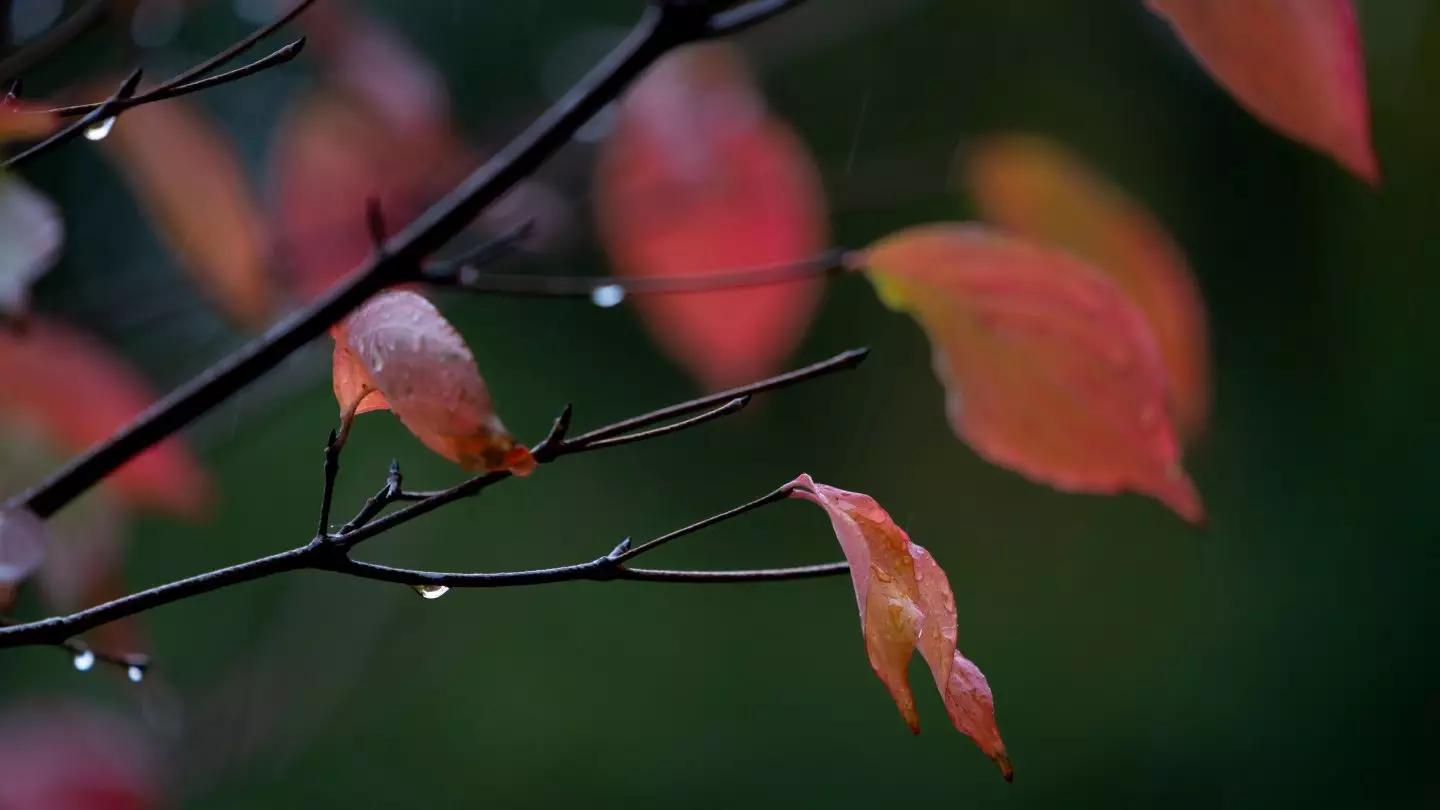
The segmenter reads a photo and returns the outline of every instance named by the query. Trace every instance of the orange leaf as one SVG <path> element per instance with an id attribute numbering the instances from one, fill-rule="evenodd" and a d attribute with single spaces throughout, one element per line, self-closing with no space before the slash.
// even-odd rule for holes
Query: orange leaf
<path id="1" fill-rule="evenodd" d="M 1257 118 L 1285 135 L 1331 156 L 1345 168 L 1373 185 L 1379 184 L 1380 170 L 1372 148 L 1363 52 L 1357 19 L 1350 0 L 1246 0 L 1237 3 L 1218 0 L 1146 0 L 1150 9 L 1168 20 L 1180 38 L 1217 81 Z"/>
<path id="2" fill-rule="evenodd" d="M 22 313 L 28 309 L 31 285 L 58 260 L 64 239 L 64 228 L 58 209 L 49 199 L 17 177 L 0 173 L 0 323 L 5 315 Z"/>
<path id="3" fill-rule="evenodd" d="M 1210 364 L 1204 308 L 1198 286 L 1178 249 L 1149 212 L 1090 170 L 1058 144 L 1039 137 L 1013 136 L 985 141 L 970 152 L 965 179 L 985 219 L 1033 239 L 1075 253 L 1114 280 L 1140 306 L 1154 332 L 1170 374 L 1177 426 L 1184 437 L 1195 437 L 1202 431 L 1209 404 Z"/>
<path id="4" fill-rule="evenodd" d="M 872 497 L 816 483 L 806 474 L 792 482 L 792 495 L 813 502 L 826 510 L 850 568 L 860 610 L 862 630 L 871 667 L 889 690 L 908 726 L 918 734 L 919 722 L 906 672 L 913 652 L 917 647 L 929 666 L 956 728 L 971 737 L 997 764 L 1008 782 L 1014 773 L 994 719 L 993 699 L 983 673 L 956 650 L 957 621 L 953 595 L 945 573 L 924 548 L 915 544 Z"/>
<path id="5" fill-rule="evenodd" d="M 34 317 L 23 335 L 0 335 L 0 416 L 23 422 L 75 453 L 110 436 L 149 407 L 154 398 L 145 382 L 118 357 L 86 335 L 57 322 Z M 207 510 L 211 495 L 208 477 L 178 440 L 171 439 L 154 446 L 122 467 L 105 482 L 127 501 L 196 519 Z"/>
<path id="6" fill-rule="evenodd" d="M 945 223 L 908 228 L 879 242 L 861 258 L 882 299 L 892 308 L 913 313 L 931 339 L 934 369 L 947 391 L 947 410 L 954 431 L 989 460 L 1065 490 L 1100 493 L 1130 490 L 1155 496 L 1192 523 L 1204 518 L 1199 496 L 1180 465 L 1180 448 L 1168 411 L 1168 377 L 1156 342 L 1139 310 L 1119 288 L 1083 261 L 1061 252 L 995 234 L 981 226 Z"/>
<path id="7" fill-rule="evenodd" d="M 333 386 L 341 410 L 342 430 L 347 431 L 354 414 L 387 408 L 430 449 L 469 470 L 509 470 L 518 475 L 529 475 L 536 462 L 525 447 L 516 443 L 495 412 L 486 387 L 464 340 L 427 299 L 411 291 L 387 291 L 370 299 L 331 331 L 335 340 Z"/>
<path id="8" fill-rule="evenodd" d="M 640 277 L 674 277 L 802 261 L 819 253 L 828 239 L 824 200 L 818 172 L 801 142 L 787 126 L 769 115 L 738 50 L 725 43 L 690 45 L 662 59 L 623 97 L 615 130 L 605 144 L 597 167 L 595 211 L 600 235 L 618 274 Z M 786 358 L 804 334 L 823 286 L 817 279 L 756 289 L 662 295 L 639 300 L 637 307 L 663 348 L 710 389 L 721 389 L 769 373 Z"/>
<path id="9" fill-rule="evenodd" d="M 0 144 L 10 141 L 39 139 L 48 136 L 59 128 L 59 117 L 42 112 L 42 108 L 23 103 L 0 101 Z"/>
<path id="10" fill-rule="evenodd" d="M 196 108 L 179 99 L 132 109 L 103 142 L 173 252 L 211 295 L 242 323 L 252 328 L 262 328 L 269 320 L 274 305 L 264 224 L 231 144 Z"/>

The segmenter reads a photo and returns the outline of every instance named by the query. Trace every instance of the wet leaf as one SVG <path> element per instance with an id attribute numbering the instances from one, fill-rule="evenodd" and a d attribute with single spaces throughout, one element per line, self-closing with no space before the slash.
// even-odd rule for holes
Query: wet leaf
<path id="1" fill-rule="evenodd" d="M 527 476 L 536 464 L 526 448 L 516 442 L 497 416 L 466 342 L 427 299 L 411 291 L 385 291 L 369 300 L 331 331 L 335 340 L 333 384 L 345 432 L 355 414 L 387 408 L 430 449 L 469 470 L 507 470 Z"/>
<path id="2" fill-rule="evenodd" d="M 64 239 L 64 230 L 59 210 L 49 199 L 17 177 L 0 172 L 0 322 L 8 316 L 15 318 L 28 310 L 31 288 L 35 281 L 53 266 L 59 257 Z"/>
<path id="3" fill-rule="evenodd" d="M 145 382 L 123 360 L 86 335 L 57 321 L 33 318 L 22 335 L 0 335 L 0 417 L 31 427 L 71 453 L 83 451 L 122 428 L 152 404 L 154 397 Z M 195 519 L 206 513 L 212 496 L 207 474 L 177 439 L 159 443 L 123 466 L 104 483 L 128 503 Z"/>
<path id="4" fill-rule="evenodd" d="M 981 226 L 941 222 L 904 230 L 881 240 L 855 261 L 863 263 L 883 300 L 892 308 L 913 313 L 931 340 L 934 370 L 947 391 L 947 414 L 956 433 L 988 460 L 1064 490 L 1094 493 L 1133 491 L 1154 496 L 1190 522 L 1204 519 L 1199 496 L 1180 465 L 1180 447 L 1169 411 L 1168 376 L 1157 344 L 1141 312 L 1118 287 L 1086 263 L 1066 253 L 997 234 Z"/>
<path id="5" fill-rule="evenodd" d="M 1139 305 L 1155 335 L 1170 374 L 1173 410 L 1181 435 L 1194 438 L 1203 430 L 1210 400 L 1210 362 L 1204 305 L 1196 282 L 1179 249 L 1152 215 L 1054 141 L 1037 137 L 1013 136 L 984 140 L 969 152 L 964 180 L 986 220 L 1035 240 L 1074 253 L 1111 278 Z"/>
<path id="6" fill-rule="evenodd" d="M 1356 15 L 1350 0 L 1247 0 L 1243 2 L 1219 2 L 1215 0 L 1146 0 L 1150 9 L 1168 20 L 1180 38 L 1215 79 L 1256 118 L 1285 135 L 1331 156 L 1348 170 L 1373 185 L 1380 181 L 1380 169 L 1372 148 L 1363 49 Z"/>
<path id="7" fill-rule="evenodd" d="M 102 143 L 129 182 L 159 234 L 199 284 L 241 324 L 258 329 L 268 324 L 274 303 L 264 223 L 231 143 L 199 110 L 182 99 L 133 109 Z"/>
<path id="8" fill-rule="evenodd" d="M 142 730 L 105 712 L 86 707 L 49 704 L 36 704 L 10 708 L 0 718 L 0 807 L 17 810 L 147 810 L 161 805 L 162 783 L 159 771 L 159 755 Z"/>
<path id="9" fill-rule="evenodd" d="M 930 667 L 937 688 L 957 729 L 971 737 L 998 765 L 1007 781 L 1013 778 L 1013 769 L 995 722 L 992 695 L 982 672 L 956 649 L 957 623 L 953 594 L 944 571 L 924 548 L 915 544 L 872 497 L 817 483 L 806 474 L 794 480 L 792 495 L 817 504 L 826 510 L 849 565 L 857 598 L 867 653 L 873 670 L 889 690 L 909 728 L 918 734 L 920 725 L 906 671 L 916 648 Z"/>
<path id="10" fill-rule="evenodd" d="M 818 255 L 828 239 L 823 193 L 817 170 L 803 145 L 787 125 L 771 116 L 738 50 L 728 44 L 710 43 L 686 47 L 660 60 L 623 98 L 615 128 L 603 147 L 595 180 L 595 213 L 600 236 L 617 274 L 636 277 L 673 277 L 796 262 Z M 635 304 L 660 345 L 709 389 L 723 388 L 770 373 L 791 353 L 810 321 L 823 286 L 817 279 L 753 289 L 647 296 Z"/>

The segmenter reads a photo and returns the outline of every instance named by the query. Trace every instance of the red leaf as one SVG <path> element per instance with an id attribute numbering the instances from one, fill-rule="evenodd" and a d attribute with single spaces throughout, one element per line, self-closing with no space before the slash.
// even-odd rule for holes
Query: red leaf
<path id="1" fill-rule="evenodd" d="M 64 230 L 59 211 L 49 199 L 18 178 L 0 173 L 0 321 L 6 315 L 15 315 L 28 310 L 31 285 L 58 260 L 64 239 Z"/>
<path id="2" fill-rule="evenodd" d="M 1065 490 L 1098 493 L 1130 490 L 1155 496 L 1192 523 L 1204 518 L 1199 496 L 1180 465 L 1180 446 L 1170 419 L 1168 377 L 1156 342 L 1140 312 L 1121 290 L 1086 263 L 1064 253 L 1001 236 L 979 226 L 947 223 L 909 228 L 878 242 L 862 259 L 882 299 L 893 308 L 913 313 L 932 343 L 934 369 L 947 391 L 947 410 L 955 432 L 989 460 Z"/>
<path id="3" fill-rule="evenodd" d="M 181 100 L 143 106 L 128 112 L 103 143 L 107 152 L 113 157 L 169 247 L 206 290 L 240 322 L 252 328 L 261 328 L 269 321 L 274 304 L 264 224 L 232 145 L 199 111 Z"/>
<path id="4" fill-rule="evenodd" d="M 105 439 L 149 407 L 154 398 L 145 382 L 119 358 L 89 337 L 58 322 L 35 318 L 22 336 L 0 334 L 0 415 L 30 425 L 74 453 Z M 180 442 L 173 439 L 158 444 L 120 468 L 106 483 L 128 502 L 198 519 L 208 509 L 211 493 L 208 477 Z"/>
<path id="5" fill-rule="evenodd" d="M 160 805 L 161 789 L 156 752 L 140 730 L 105 713 L 87 708 L 45 705 L 12 709 L 0 718 L 0 806 L 8 810 L 146 810 Z"/>
<path id="6" fill-rule="evenodd" d="M 785 124 L 769 116 L 738 50 L 726 44 L 711 43 L 686 47 L 662 59 L 623 97 L 615 130 L 605 144 L 597 167 L 595 208 L 600 236 L 618 274 L 641 277 L 698 275 L 718 271 L 797 262 L 818 254 L 828 239 L 824 201 L 818 173 L 802 143 Z M 792 352 L 809 322 L 824 284 L 815 279 L 748 290 L 675 294 L 642 298 L 636 306 L 668 354 L 714 390 L 770 373 Z"/>
<path id="7" fill-rule="evenodd" d="M 1089 169 L 1058 144 L 1039 137 L 1014 136 L 987 140 L 971 151 L 967 163 L 966 181 L 985 219 L 1028 237 L 1072 252 L 1112 279 L 1139 305 L 1157 339 L 1170 375 L 1177 426 L 1186 437 L 1195 437 L 1202 431 L 1209 405 L 1210 363 L 1204 306 L 1198 286 L 1178 248 L 1148 211 Z"/>
<path id="8" fill-rule="evenodd" d="M 924 548 L 915 544 L 872 497 L 816 483 L 806 474 L 794 480 L 792 494 L 825 508 L 850 567 L 860 612 L 862 629 L 872 669 L 886 685 L 911 731 L 919 733 L 918 717 L 906 672 L 913 652 L 917 647 L 927 662 L 956 728 L 971 737 L 997 764 L 1008 782 L 1014 773 L 995 722 L 992 696 L 982 672 L 956 650 L 957 622 L 953 595 L 945 573 Z"/>
<path id="9" fill-rule="evenodd" d="M 1347 169 L 1373 185 L 1380 183 L 1380 170 L 1372 148 L 1363 50 L 1356 16 L 1350 0 L 1146 0 L 1150 9 L 1168 20 L 1180 38 L 1217 81 L 1259 120 L 1290 137 L 1331 156 Z"/>
<path id="10" fill-rule="evenodd" d="M 528 475 L 536 463 L 526 448 L 516 442 L 497 416 L 470 350 L 461 337 L 428 300 L 413 292 L 396 290 L 374 296 L 331 331 L 335 341 L 333 384 L 345 432 L 354 414 L 389 408 L 424 445 L 468 470 L 509 470 L 518 475 Z"/>

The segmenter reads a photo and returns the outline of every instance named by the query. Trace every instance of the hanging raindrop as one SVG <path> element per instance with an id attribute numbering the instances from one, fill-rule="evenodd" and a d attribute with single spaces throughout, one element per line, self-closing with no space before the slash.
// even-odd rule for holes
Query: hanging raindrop
<path id="1" fill-rule="evenodd" d="M 625 290 L 622 286 L 615 284 L 610 284 L 597 287 L 591 293 L 592 304 L 602 308 L 611 308 L 623 302 L 626 295 Z"/>
<path id="2" fill-rule="evenodd" d="M 412 586 L 415 591 L 425 599 L 437 599 L 446 594 L 450 590 L 447 586 L 439 585 L 420 585 L 418 586 Z"/>
<path id="3" fill-rule="evenodd" d="M 87 649 L 76 652 L 73 659 L 73 664 L 76 670 L 82 672 L 89 672 L 93 667 L 96 660 L 93 652 Z"/>
<path id="4" fill-rule="evenodd" d="M 89 140 L 94 141 L 100 141 L 107 137 L 114 125 L 116 119 L 112 116 L 104 119 L 89 126 L 84 130 L 84 137 Z"/>
<path id="5" fill-rule="evenodd" d="M 137 665 L 132 665 L 128 667 L 127 676 L 130 681 L 137 684 L 141 683 L 144 677 L 145 673 L 143 668 Z"/>

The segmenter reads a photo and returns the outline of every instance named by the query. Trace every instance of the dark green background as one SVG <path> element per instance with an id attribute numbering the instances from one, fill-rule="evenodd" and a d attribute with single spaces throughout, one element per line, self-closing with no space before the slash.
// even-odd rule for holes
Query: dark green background
<path id="1" fill-rule="evenodd" d="M 147 619 L 164 678 L 184 703 L 180 711 L 152 686 L 147 713 L 173 747 L 184 807 L 559 806 L 808 806 L 1123 807 L 1428 806 L 1435 796 L 1437 520 L 1440 516 L 1440 322 L 1431 305 L 1440 263 L 1434 200 L 1440 173 L 1440 6 L 1421 0 L 1361 0 L 1376 142 L 1386 180 L 1378 193 L 1255 122 L 1215 87 L 1139 0 L 812 0 L 806 9 L 751 37 L 775 109 L 794 123 L 823 165 L 838 244 L 858 245 L 905 224 L 972 215 L 947 180 L 955 147 L 967 138 L 1022 130 L 1058 137 L 1150 206 L 1190 257 L 1210 305 L 1217 370 L 1213 428 L 1187 462 L 1208 504 L 1212 527 L 1197 533 L 1146 499 L 1063 496 L 986 465 L 950 435 L 920 331 L 880 305 L 862 280 L 833 283 L 796 364 L 862 344 L 875 351 L 861 370 L 767 398 L 743 416 L 652 444 L 572 459 L 367 544 L 366 557 L 454 570 L 500 570 L 589 560 L 628 534 L 643 539 L 766 492 L 800 472 L 874 496 L 947 568 L 958 599 L 961 648 L 987 672 L 1018 776 L 1012 786 L 949 723 L 922 667 L 914 673 L 925 733 L 911 738 L 866 662 L 846 579 L 729 587 L 586 583 L 418 598 L 407 589 L 307 572 L 157 610 Z M 224 494 L 215 522 L 195 528 L 147 518 L 136 525 L 128 581 L 141 587 L 297 544 L 312 532 L 324 435 L 334 417 L 323 348 L 200 423 L 194 437 Z M 115 340 L 162 385 L 174 384 L 235 343 L 154 240 L 105 163 L 83 142 L 26 173 L 64 205 L 71 233 L 66 262 L 42 289 L 47 308 L 67 313 Z M 579 303 L 442 298 L 443 307 L 470 340 L 509 426 L 534 438 L 567 400 L 587 427 L 691 395 L 691 385 L 648 341 L 628 307 L 603 312 Z M 493 139 L 512 131 L 543 102 L 540 71 L 556 46 L 589 27 L 629 25 L 639 0 L 411 1 L 372 4 L 444 72 L 463 126 Z M 675 567 L 739 567 L 824 561 L 839 555 L 824 517 L 811 506 L 791 503 L 680 542 L 646 562 Z M 344 513 L 375 489 L 393 453 L 419 487 L 458 479 L 386 416 L 370 416 L 347 453 L 337 499 Z M 293 68 L 206 96 L 261 181 L 267 140 L 283 100 L 309 81 L 304 57 Z M 7 653 L 0 694 L 79 693 L 139 712 L 126 687 L 72 672 L 47 651 Z M 155 65 L 182 66 L 245 31 L 223 3 L 211 3 L 188 20 L 179 47 L 146 57 Z M 601 272 L 587 235 L 579 251 L 546 271 Z M 585 150 L 567 154 L 570 200 L 583 207 Z"/>

